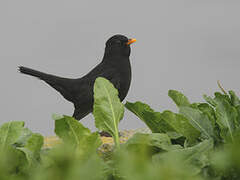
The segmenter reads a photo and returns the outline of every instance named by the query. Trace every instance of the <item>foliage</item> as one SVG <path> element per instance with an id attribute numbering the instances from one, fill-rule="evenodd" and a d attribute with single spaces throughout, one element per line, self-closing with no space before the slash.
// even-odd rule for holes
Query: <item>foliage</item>
<path id="1" fill-rule="evenodd" d="M 119 148 L 120 143 L 119 142 L 118 125 L 120 121 L 123 117 L 124 111 L 124 106 L 120 101 L 119 97 L 118 96 L 118 91 L 114 87 L 107 79 L 100 77 L 98 77 L 95 82 L 94 87 L 94 108 L 93 113 L 95 120 L 95 124 L 98 129 L 108 132 L 113 136 L 116 146 Z"/>
<path id="2" fill-rule="evenodd" d="M 136 115 L 148 126 L 152 133 L 135 133 L 125 144 L 120 144 L 119 137 L 118 125 L 124 114 L 124 106 L 119 100 L 117 91 L 109 81 L 103 78 L 98 78 L 95 83 L 94 90 L 94 115 L 96 127 L 101 131 L 105 131 L 113 136 L 115 144 L 111 153 L 110 159 L 102 157 L 100 152 L 101 141 L 98 132 L 92 132 L 72 117 L 66 116 L 55 116 L 55 133 L 63 142 L 49 149 L 43 148 L 43 137 L 39 134 L 31 132 L 29 129 L 24 127 L 24 122 L 18 121 L 13 121 L 3 124 L 0 128 L 0 179 L 9 180 L 49 180 L 53 179 L 60 180 L 70 179 L 107 180 L 143 180 L 147 179 L 152 180 L 158 179 L 171 180 L 234 180 L 240 179 L 240 158 L 239 154 L 240 144 L 240 101 L 234 91 L 229 91 L 229 94 L 216 92 L 213 97 L 204 95 L 205 103 L 191 103 L 185 95 L 175 90 L 170 90 L 168 93 L 179 109 L 178 113 L 167 110 L 162 112 L 155 111 L 150 106 L 145 103 L 138 101 L 134 103 L 126 102 L 125 107 Z"/>

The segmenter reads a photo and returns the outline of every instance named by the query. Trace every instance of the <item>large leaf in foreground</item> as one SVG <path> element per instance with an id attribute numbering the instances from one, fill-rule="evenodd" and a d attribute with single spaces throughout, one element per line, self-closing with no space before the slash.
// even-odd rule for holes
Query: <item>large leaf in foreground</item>
<path id="1" fill-rule="evenodd" d="M 190 142 L 194 142 L 200 135 L 200 131 L 193 126 L 186 117 L 182 116 L 184 115 L 174 113 L 170 111 L 165 111 L 162 113 L 162 117 L 177 133 L 181 134 L 187 138 Z"/>
<path id="2" fill-rule="evenodd" d="M 6 148 L 6 147 L 15 143 L 21 135 L 24 128 L 24 122 L 20 121 L 10 121 L 12 122 L 4 123 L 0 128 L 0 148 Z"/>
<path id="3" fill-rule="evenodd" d="M 210 164 L 209 157 L 208 159 L 209 154 L 213 149 L 213 140 L 211 139 L 207 140 L 205 140 L 202 142 L 192 147 L 180 149 L 178 149 L 162 154 L 160 153 L 153 156 L 153 162 L 157 163 L 161 162 L 165 160 L 168 161 L 169 158 L 176 158 L 176 160 L 180 160 L 181 161 L 183 166 L 188 166 L 188 165 L 192 167 L 192 171 L 188 173 L 194 174 L 198 174 L 202 169 Z"/>
<path id="4" fill-rule="evenodd" d="M 181 92 L 174 90 L 169 90 L 168 92 L 168 96 L 173 100 L 178 107 L 181 106 L 190 106 L 190 103 L 187 97 L 182 94 Z"/>
<path id="5" fill-rule="evenodd" d="M 114 138 L 115 143 L 118 148 L 119 146 L 119 142 L 118 125 L 120 121 L 123 117 L 124 111 L 124 106 L 120 101 L 120 100 L 118 96 L 118 90 L 114 87 L 112 83 L 106 79 L 101 77 L 98 77 L 95 82 L 94 87 L 94 102 L 93 113 L 95 120 L 95 124 L 98 129 L 110 133 Z"/>
<path id="6" fill-rule="evenodd" d="M 38 161 L 40 157 L 40 151 L 43 145 L 43 136 L 39 135 L 41 134 L 34 133 L 29 136 L 28 137 L 26 141 L 23 145 L 23 147 L 18 147 L 17 149 L 21 150 L 25 155 L 28 161 L 29 165 L 36 164 Z"/>
<path id="7" fill-rule="evenodd" d="M 87 128 L 86 128 L 79 122 L 72 117 L 66 116 L 61 117 L 63 118 L 57 119 L 55 121 L 55 132 L 65 143 L 74 145 L 79 153 L 80 155 L 93 152 L 94 151 L 101 145 L 101 141 L 98 133 L 91 133 L 91 131 Z"/>
<path id="8" fill-rule="evenodd" d="M 17 149 L 13 146 L 7 146 L 2 152 L 0 149 L 0 179 L 3 180 L 11 180 L 22 179 L 21 177 L 20 179 L 15 176 L 18 174 L 23 174 L 28 170 L 30 175 L 30 173 L 33 173 L 29 171 L 32 168 L 29 168 L 29 164 L 27 160 L 26 155 L 21 151 Z M 4 174 L 8 175 L 4 178 L 1 176 Z M 26 179 L 28 179 L 27 177 Z"/>
<path id="9" fill-rule="evenodd" d="M 183 107 L 183 106 L 179 108 L 179 112 L 189 119 L 189 122 L 197 129 L 201 132 L 201 137 L 204 139 L 208 139 L 214 136 L 213 126 L 212 126 L 211 122 L 206 114 L 202 113 L 200 110 L 189 107 Z"/>
<path id="10" fill-rule="evenodd" d="M 139 117 L 149 128 L 153 133 L 159 133 L 171 131 L 174 131 L 174 129 L 172 128 L 162 119 L 161 114 L 160 112 L 156 112 L 148 105 L 139 101 L 138 101 L 134 103 L 128 102 L 125 105 L 125 107 Z"/>

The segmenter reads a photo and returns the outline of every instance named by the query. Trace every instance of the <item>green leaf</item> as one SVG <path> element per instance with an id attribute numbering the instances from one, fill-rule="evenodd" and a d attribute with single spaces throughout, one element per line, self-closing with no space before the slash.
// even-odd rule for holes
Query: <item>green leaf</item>
<path id="1" fill-rule="evenodd" d="M 181 134 L 186 137 L 189 141 L 194 142 L 200 135 L 200 131 L 198 129 L 194 128 L 192 124 L 191 124 L 187 118 L 180 114 L 176 114 L 170 111 L 165 111 L 162 113 L 162 117 L 177 133 Z"/>
<path id="2" fill-rule="evenodd" d="M 128 148 L 132 148 L 135 146 L 136 146 L 140 148 L 147 147 L 145 146 L 151 147 L 155 147 L 159 149 L 167 151 L 172 150 L 177 148 L 181 148 L 181 146 L 176 146 L 171 144 L 171 141 L 167 134 L 158 133 L 146 134 L 140 133 L 136 133 L 126 142 L 125 146 Z"/>
<path id="3" fill-rule="evenodd" d="M 55 133 L 67 144 L 71 144 L 75 146 L 79 154 L 81 155 L 95 151 L 101 144 L 101 141 L 98 133 L 91 133 L 89 129 L 84 127 L 83 125 L 72 117 L 67 116 L 63 116 L 63 118 L 55 120 Z"/>
<path id="4" fill-rule="evenodd" d="M 236 127 L 239 128 L 240 126 L 240 105 L 239 105 L 235 107 L 237 111 L 238 117 L 237 118 Z"/>
<path id="5" fill-rule="evenodd" d="M 215 112 L 214 110 L 209 104 L 205 103 L 199 103 L 197 107 L 200 111 L 207 115 L 209 119 L 210 120 L 213 127 L 215 127 L 216 119 Z"/>
<path id="6" fill-rule="evenodd" d="M 23 128 L 21 134 L 14 144 L 15 147 L 23 147 L 31 135 L 33 134 L 31 130 L 27 128 Z"/>
<path id="7" fill-rule="evenodd" d="M 234 91 L 230 90 L 232 91 L 229 91 L 231 102 L 232 105 L 236 108 L 237 112 L 237 122 L 235 124 L 238 129 L 240 126 L 240 100 L 237 96 Z"/>
<path id="8" fill-rule="evenodd" d="M 215 92 L 214 95 L 215 95 L 214 100 L 215 101 L 217 105 L 222 103 L 224 101 L 229 102 L 227 103 L 231 104 L 231 100 L 229 96 L 225 94 L 221 94 L 220 92 Z"/>
<path id="9" fill-rule="evenodd" d="M 180 149 L 173 150 L 169 152 L 162 154 L 160 153 L 153 156 L 153 162 L 158 163 L 163 161 L 166 160 L 168 161 L 169 158 L 173 157 L 177 160 L 180 160 L 181 161 L 183 166 L 188 165 L 192 166 L 192 170 L 191 173 L 196 174 L 200 173 L 200 172 L 202 169 L 210 164 L 209 157 L 208 159 L 209 154 L 213 149 L 213 140 L 211 139 L 207 140 L 206 140 L 192 147 L 191 147 Z"/>
<path id="10" fill-rule="evenodd" d="M 233 132 L 234 134 L 235 126 L 235 122 L 237 125 L 237 115 L 238 117 L 237 110 L 232 106 L 231 106 L 229 102 L 223 98 L 218 100 L 218 103 L 216 107 L 216 111 L 217 123 L 219 126 L 221 130 L 221 134 L 224 139 L 225 137 L 229 135 L 231 137 L 232 141 L 234 141 Z"/>
<path id="11" fill-rule="evenodd" d="M 208 139 L 214 136 L 213 126 L 212 126 L 211 122 L 206 114 L 202 113 L 200 110 L 184 106 L 186 107 L 181 107 L 179 108 L 179 112 L 182 114 L 187 118 L 188 118 L 190 123 L 197 129 L 201 132 L 201 135 L 203 139 Z"/>
<path id="12" fill-rule="evenodd" d="M 40 151 L 43 145 L 43 136 L 39 135 L 41 134 L 34 133 L 29 137 L 28 135 L 28 138 L 23 146 L 24 147 L 17 147 L 17 149 L 21 150 L 25 155 L 28 161 L 29 165 L 36 164 L 38 161 L 40 157 Z"/>
<path id="13" fill-rule="evenodd" d="M 104 170 L 103 167 L 104 165 L 101 158 L 95 153 L 88 157 L 85 153 L 83 156 L 79 156 L 75 149 L 71 146 L 67 146 L 66 144 L 62 144 L 49 150 L 42 157 L 40 166 L 38 166 L 34 172 L 30 172 L 31 177 L 26 180 L 55 180 L 53 179 L 60 180 L 101 180 L 105 179 L 102 176 Z"/>
<path id="14" fill-rule="evenodd" d="M 118 96 L 118 90 L 114 87 L 112 83 L 106 79 L 101 77 L 98 77 L 95 82 L 94 87 L 94 100 L 93 113 L 95 120 L 95 124 L 98 129 L 110 133 L 114 138 L 115 144 L 118 148 L 120 144 L 119 142 L 118 125 L 124 114 L 124 106 L 120 101 L 119 97 Z"/>
<path id="15" fill-rule="evenodd" d="M 153 133 L 161 133 L 170 131 L 174 131 L 174 129 L 172 128 L 162 119 L 161 114 L 160 112 L 156 112 L 148 105 L 139 101 L 138 101 L 134 103 L 127 102 L 125 105 L 125 106 L 128 110 L 132 112 L 140 118 L 149 128 Z"/>
<path id="16" fill-rule="evenodd" d="M 174 90 L 169 90 L 168 92 L 168 96 L 173 100 L 178 107 L 181 106 L 190 106 L 190 103 L 186 96 L 184 96 L 181 92 Z"/>
<path id="17" fill-rule="evenodd" d="M 73 118 L 74 117 L 66 116 L 64 114 L 63 118 L 57 119 L 55 121 L 55 132 L 59 138 L 60 137 L 65 143 L 69 143 L 76 145 L 77 147 L 80 143 L 81 139 L 84 135 L 88 135 L 91 134 L 90 130 L 82 125 L 82 124 Z"/>
<path id="18" fill-rule="evenodd" d="M 211 105 L 215 107 L 217 104 L 214 99 L 209 96 L 208 96 L 204 94 L 203 96 L 204 100 L 210 104 Z"/>
<path id="19" fill-rule="evenodd" d="M 14 144 L 21 135 L 24 128 L 24 122 L 20 121 L 10 121 L 12 122 L 4 123 L 0 128 L 0 146 L 1 148 L 5 148 L 10 145 Z"/>
<path id="20" fill-rule="evenodd" d="M 211 138 L 210 140 L 206 140 L 192 147 L 176 150 L 173 152 L 177 152 L 180 155 L 184 156 L 185 162 L 190 162 L 194 163 L 195 159 L 200 159 L 200 156 L 210 152 L 213 148 L 213 141 Z"/>
<path id="21" fill-rule="evenodd" d="M 234 91 L 231 90 L 229 91 L 231 102 L 232 105 L 235 106 L 235 107 L 240 105 L 240 100 L 236 95 Z"/>
<path id="22" fill-rule="evenodd" d="M 23 174 L 26 173 L 26 170 L 30 170 L 28 162 L 24 153 L 13 146 L 8 146 L 2 151 L 0 151 L 0 179 L 2 179 L 1 175 L 3 174 L 3 173 L 7 175 L 8 178 L 4 178 L 4 180 L 6 179 L 6 180 L 10 179 L 14 180 L 17 178 L 13 178 L 17 175 Z"/>

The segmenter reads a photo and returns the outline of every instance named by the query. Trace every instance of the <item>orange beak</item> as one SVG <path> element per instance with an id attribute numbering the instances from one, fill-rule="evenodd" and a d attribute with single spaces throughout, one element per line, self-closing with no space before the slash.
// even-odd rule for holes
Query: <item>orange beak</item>
<path id="1" fill-rule="evenodd" d="M 129 45 L 137 41 L 135 40 L 137 39 L 129 39 L 129 42 L 128 40 L 127 45 Z"/>

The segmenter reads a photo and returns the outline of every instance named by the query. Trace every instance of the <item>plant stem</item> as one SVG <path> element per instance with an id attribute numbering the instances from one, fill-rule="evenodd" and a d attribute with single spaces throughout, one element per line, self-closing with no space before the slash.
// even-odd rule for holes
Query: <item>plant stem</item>
<path id="1" fill-rule="evenodd" d="M 227 94 L 227 93 L 221 85 L 219 80 L 218 79 L 217 83 L 219 87 L 226 96 Z"/>
<path id="2" fill-rule="evenodd" d="M 114 137 L 114 142 L 117 149 L 121 148 L 120 147 L 119 135 L 118 130 L 116 134 Z"/>

